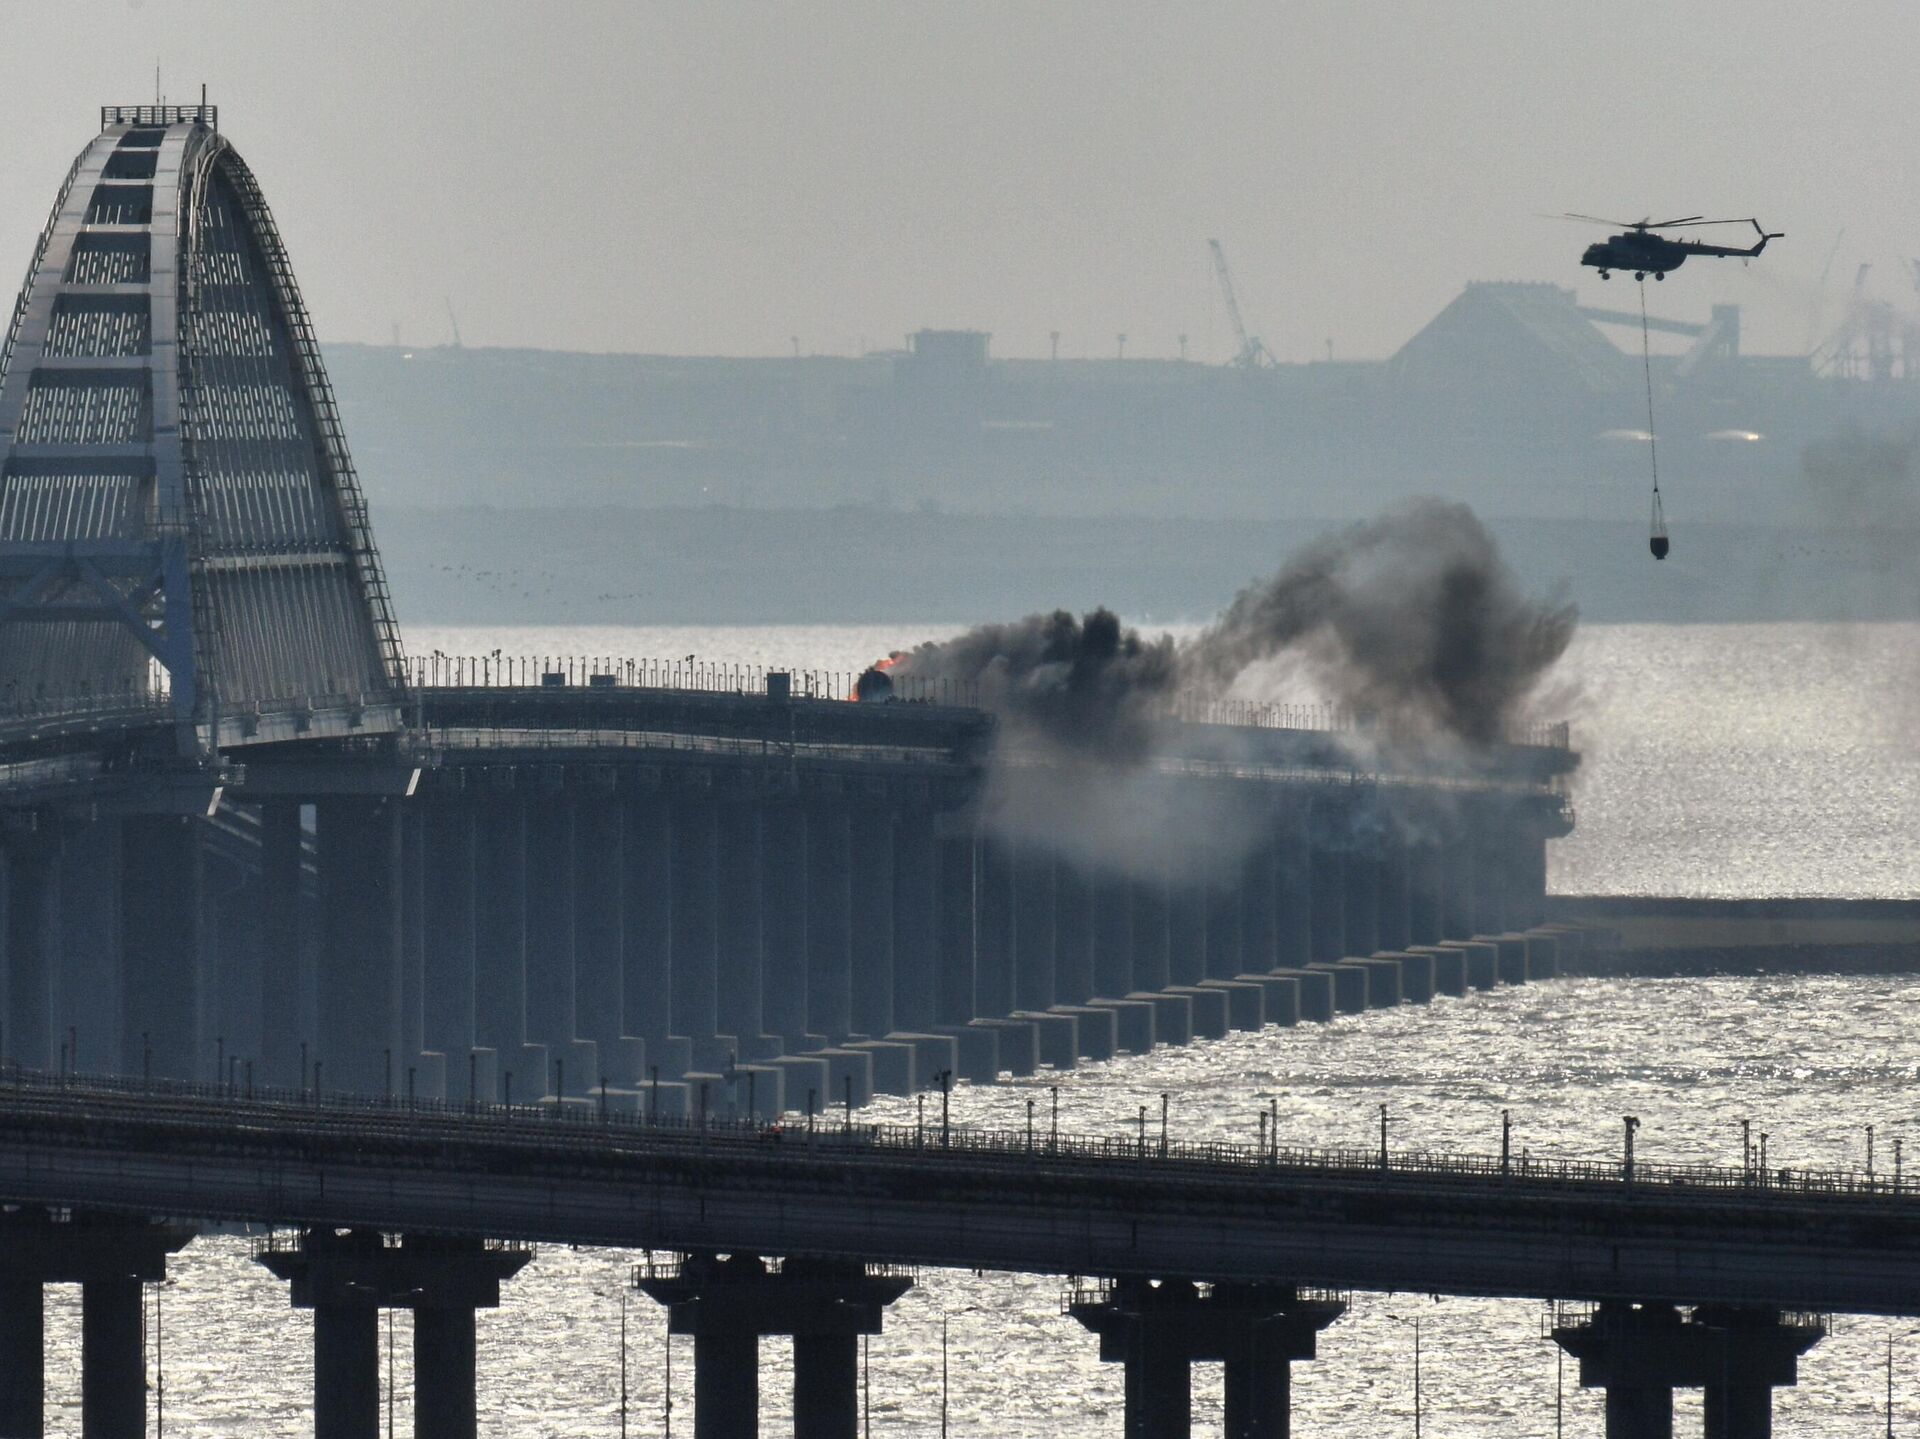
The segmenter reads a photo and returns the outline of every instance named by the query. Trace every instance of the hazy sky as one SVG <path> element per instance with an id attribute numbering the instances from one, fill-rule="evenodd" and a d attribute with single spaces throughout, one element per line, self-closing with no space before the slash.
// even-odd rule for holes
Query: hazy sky
<path id="1" fill-rule="evenodd" d="M 1790 237 L 1758 263 L 1695 262 L 1649 293 L 1657 312 L 1701 317 L 1714 299 L 1746 303 L 1749 349 L 1799 350 L 1816 321 L 1819 276 L 1844 226 L 1825 300 L 1831 317 L 1864 261 L 1885 297 L 1912 302 L 1906 257 L 1920 256 L 1920 8 L 1909 0 L 1566 3 L 961 3 L 464 3 L 0 0 L 0 285 L 13 285 L 68 163 L 94 131 L 99 103 L 151 99 L 157 59 L 171 99 L 192 99 L 206 80 L 228 133 L 262 178 L 324 339 L 441 343 L 450 296 L 467 344 L 765 355 L 889 346 L 918 325 L 988 328 L 998 355 L 1043 355 L 1056 328 L 1069 354 L 1164 354 L 1187 332 L 1196 358 L 1223 358 L 1231 343 L 1207 264 L 1206 239 L 1225 241 L 1253 324 L 1282 358 L 1389 355 L 1469 279 L 1556 279 L 1596 302 L 1631 305 L 1631 283 L 1603 285 L 1575 263 L 1592 234 L 1544 212 L 1757 214 Z"/>

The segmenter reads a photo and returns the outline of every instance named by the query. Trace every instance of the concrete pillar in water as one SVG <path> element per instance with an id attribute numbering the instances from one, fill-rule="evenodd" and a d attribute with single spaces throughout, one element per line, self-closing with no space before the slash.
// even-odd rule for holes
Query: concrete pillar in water
<path id="1" fill-rule="evenodd" d="M 1344 898 L 1344 952 L 1350 956 L 1367 956 L 1380 947 L 1379 924 L 1381 897 L 1379 837 L 1371 832 L 1355 837 L 1342 860 Z"/>
<path id="2" fill-rule="evenodd" d="M 894 1029 L 904 1031 L 924 1031 L 940 1021 L 937 991 L 941 968 L 939 955 L 936 880 L 938 864 L 933 813 L 920 807 L 900 810 L 894 824 L 891 910 L 893 923 L 891 979 Z"/>
<path id="3" fill-rule="evenodd" d="M 1099 992 L 1094 968 L 1095 948 L 1095 884 L 1087 871 L 1067 860 L 1058 859 L 1055 867 L 1054 890 L 1054 926 L 1055 930 L 1054 973 L 1055 1003 L 1079 1005 Z"/>
<path id="4" fill-rule="evenodd" d="M 1269 838 L 1263 837 L 1255 841 L 1241 860 L 1239 883 L 1241 954 L 1240 973 L 1266 973 L 1281 963 L 1277 934 L 1277 878 L 1278 858 L 1275 846 Z"/>
<path id="5" fill-rule="evenodd" d="M 55 979 L 60 943 L 57 875 L 60 840 L 57 818 L 49 811 L 30 811 L 10 817 L 1 838 L 6 866 L 5 942 L 6 1006 L 5 1057 L 28 1068 L 54 1069 L 59 1048 L 55 1033 Z"/>
<path id="6" fill-rule="evenodd" d="M 406 1064 L 411 1065 L 426 1047 L 424 1007 L 426 924 L 425 889 L 425 824 L 424 805 L 414 800 L 400 806 L 401 842 L 400 877 L 401 901 L 400 960 L 401 976 L 400 1029 Z"/>
<path id="7" fill-rule="evenodd" d="M 444 800 L 426 804 L 423 815 L 423 898 L 422 1013 L 423 1047 L 446 1055 L 448 1098 L 492 1100 L 493 1094 L 468 1095 L 469 1056 L 476 1044 L 475 977 L 477 845 L 474 809 L 463 802 Z"/>
<path id="8" fill-rule="evenodd" d="M 975 929 L 976 845 L 973 833 L 958 818 L 946 817 L 937 822 L 935 857 L 935 906 L 937 973 L 935 985 L 936 1018 L 943 1025 L 963 1025 L 975 1016 Z"/>
<path id="9" fill-rule="evenodd" d="M 82 1380 L 81 1425 L 85 1439 L 142 1439 L 146 1430 L 146 1407 L 141 1280 L 130 1275 L 84 1280 L 82 1286 Z"/>
<path id="10" fill-rule="evenodd" d="M 528 1039 L 561 1054 L 575 1037 L 576 1001 L 575 960 L 575 808 L 572 797 L 562 790 L 557 770 L 531 799 L 527 810 L 526 867 L 526 1026 Z"/>
<path id="11" fill-rule="evenodd" d="M 1431 946 L 1445 937 L 1444 902 L 1446 885 L 1445 858 L 1440 846 L 1423 838 L 1409 844 L 1407 851 L 1409 877 L 1408 944 Z"/>
<path id="12" fill-rule="evenodd" d="M 316 805 L 323 912 L 323 960 L 317 978 L 317 1059 L 324 1063 L 327 1088 L 370 1094 L 387 1092 L 395 1077 L 394 1063 L 403 1082 L 405 1057 L 400 1029 L 401 833 L 397 803 L 384 798 L 327 798 Z"/>
<path id="13" fill-rule="evenodd" d="M 295 800 L 275 800 L 260 805 L 261 875 L 258 890 L 262 945 L 260 1079 L 263 1085 L 292 1087 L 299 1084 L 301 1025 L 304 945 L 306 941 L 301 805 Z"/>
<path id="14" fill-rule="evenodd" d="M 68 828 L 61 852 L 59 886 L 61 958 L 56 997 L 59 1005 L 56 1033 L 73 1029 L 78 1068 L 90 1072 L 121 1072 L 121 984 L 119 916 L 120 817 L 103 814 Z"/>
<path id="15" fill-rule="evenodd" d="M 1136 877 L 1130 882 L 1129 927 L 1131 942 L 1131 969 L 1134 987 L 1140 992 L 1163 989 L 1172 982 L 1170 959 L 1170 906 L 1169 887 L 1163 876 Z"/>
<path id="16" fill-rule="evenodd" d="M 849 1031 L 877 1040 L 896 1029 L 894 1014 L 894 920 L 895 842 L 893 809 L 884 805 L 863 805 L 853 808 L 848 816 L 850 1013 Z"/>
<path id="17" fill-rule="evenodd" d="M 1055 960 L 1056 943 L 1055 904 L 1055 857 L 1048 848 L 1031 842 L 1022 842 L 1014 849 L 1014 1009 L 1041 1012 L 1056 1003 Z"/>
<path id="18" fill-rule="evenodd" d="M 794 1342 L 794 1431 L 797 1439 L 856 1439 L 859 1413 L 856 1358 L 858 1336 L 880 1332 L 883 1309 L 911 1287 L 911 1279 L 848 1262 L 790 1259 L 777 1271 L 752 1254 L 736 1254 L 724 1259 L 698 1253 L 677 1267 L 651 1270 L 637 1279 L 635 1287 L 668 1307 L 669 1333 L 695 1337 L 695 1435 L 700 1439 L 750 1439 L 757 1431 L 757 1355 L 759 1339 L 771 1335 L 791 1335 Z"/>
<path id="19" fill-rule="evenodd" d="M 1210 889 L 1204 882 L 1190 877 L 1178 877 L 1169 884 L 1167 907 L 1167 967 L 1169 983 L 1175 986 L 1194 986 L 1207 976 L 1206 963 Z"/>
<path id="20" fill-rule="evenodd" d="M 1449 832 L 1443 844 L 1441 918 L 1444 940 L 1466 940 L 1475 933 L 1475 860 L 1468 824 L 1457 816 L 1449 825 Z"/>
<path id="21" fill-rule="evenodd" d="M 1826 1333 L 1818 1324 L 1785 1322 L 1775 1310 L 1702 1306 L 1685 1320 L 1673 1305 L 1608 1301 L 1588 1316 L 1555 1326 L 1553 1340 L 1579 1361 L 1581 1386 L 1604 1388 L 1607 1439 L 1672 1439 L 1672 1390 L 1696 1386 L 1706 1390 L 1706 1433 L 1744 1439 L 1766 1439 L 1771 1432 L 1771 1388 L 1797 1382 L 1797 1360 Z"/>
<path id="22" fill-rule="evenodd" d="M 194 1236 L 191 1228 L 78 1212 L 56 1217 L 45 1209 L 21 1208 L 0 1213 L 0 1439 L 38 1439 L 44 1431 L 44 1284 L 80 1284 L 82 1292 L 81 1433 L 89 1439 L 140 1439 L 146 1428 L 142 1285 L 165 1278 L 167 1256 L 181 1249 Z"/>
<path id="23" fill-rule="evenodd" d="M 1346 923 L 1347 910 L 1344 848 L 1348 827 L 1343 809 L 1327 802 L 1316 802 L 1311 806 L 1308 830 L 1309 952 L 1312 962 L 1333 962 L 1349 952 Z"/>
<path id="24" fill-rule="evenodd" d="M 374 1231 L 310 1230 L 259 1255 L 259 1262 L 290 1286 L 293 1306 L 314 1311 L 315 1436 L 324 1439 L 377 1439 L 380 1418 L 379 1313 L 382 1308 L 409 1308 L 415 1312 L 415 1433 L 418 1439 L 474 1439 L 477 1430 L 475 1310 L 499 1305 L 501 1284 L 531 1260 L 531 1250 L 489 1246 L 481 1241 L 406 1235 L 394 1246 Z"/>
<path id="25" fill-rule="evenodd" d="M 734 1038 L 737 1060 L 742 1063 L 776 1056 L 783 1047 L 777 1033 L 769 1036 L 763 990 L 764 888 L 761 811 L 757 805 L 729 803 L 718 808 L 716 837 L 717 852 L 718 1024 L 721 1032 Z"/>
<path id="26" fill-rule="evenodd" d="M 671 959 L 669 1013 L 672 1032 L 691 1039 L 695 1068 L 708 1069 L 720 1066 L 732 1046 L 718 1043 L 717 918 L 717 818 L 715 804 L 703 798 L 675 798 L 672 804 Z"/>
<path id="27" fill-rule="evenodd" d="M 1011 844 L 989 832 L 980 834 L 976 854 L 975 981 L 975 1016 L 1001 1018 L 1016 1009 L 1013 962 L 1014 932 L 1014 856 Z"/>
<path id="28" fill-rule="evenodd" d="M 1290 792 L 1280 801 L 1284 807 L 1275 815 L 1271 836 L 1273 860 L 1275 964 L 1271 968 L 1290 968 L 1305 965 L 1312 958 L 1312 878 L 1308 803 Z"/>
<path id="29" fill-rule="evenodd" d="M 1092 979 L 1093 993 L 1111 998 L 1122 998 L 1136 987 L 1133 964 L 1132 880 L 1123 872 L 1102 870 L 1093 875 L 1089 891 Z"/>
<path id="30" fill-rule="evenodd" d="M 775 804 L 764 811 L 761 828 L 762 861 L 762 988 L 763 1022 L 768 1031 L 783 1037 L 789 1050 L 809 1048 L 808 969 L 808 842 L 805 810 L 796 804 Z"/>
<path id="31" fill-rule="evenodd" d="M 197 816 L 137 815 L 126 817 L 122 829 L 120 926 L 124 1008 L 121 1048 L 125 1073 L 141 1074 L 149 1067 L 154 1077 L 210 1080 L 214 1056 L 203 1038 L 204 961 L 202 939 L 204 870 L 201 844 L 205 821 Z"/>
<path id="32" fill-rule="evenodd" d="M 1468 809 L 1468 834 L 1472 855 L 1473 877 L 1472 904 L 1473 934 L 1498 934 L 1505 930 L 1506 859 L 1503 826 L 1497 812 L 1488 806 L 1476 805 Z"/>
<path id="33" fill-rule="evenodd" d="M 44 1432 L 45 1351 L 43 1286 L 39 1276 L 0 1271 L 0 1439 L 42 1439 Z"/>
<path id="34" fill-rule="evenodd" d="M 851 1032 L 852 990 L 852 903 L 849 817 L 845 807 L 828 799 L 811 802 L 806 811 L 807 853 L 806 883 L 808 1020 L 810 1029 L 837 1044 Z"/>
<path id="35" fill-rule="evenodd" d="M 1073 1297 L 1068 1312 L 1099 1338 L 1101 1360 L 1125 1364 L 1125 1434 L 1131 1439 L 1154 1439 L 1191 1433 L 1191 1365 L 1199 1361 L 1225 1365 L 1225 1434 L 1228 1439 L 1284 1439 L 1289 1432 L 1290 1363 L 1315 1358 L 1317 1334 L 1344 1313 L 1345 1303 L 1331 1298 L 1303 1297 L 1287 1286 L 1219 1284 L 1203 1295 L 1189 1280 L 1125 1280 Z"/>
<path id="36" fill-rule="evenodd" d="M 482 805 L 476 812 L 476 859 L 474 980 L 476 1043 L 496 1051 L 502 1070 L 512 1069 L 526 1040 L 525 984 L 526 980 L 526 833 L 524 808 L 516 796 L 504 795 Z M 522 1097 L 532 1088 L 523 1081 Z"/>
<path id="37" fill-rule="evenodd" d="M 1203 901 L 1206 911 L 1203 979 L 1230 980 L 1242 970 L 1243 933 L 1242 928 L 1242 898 L 1237 870 L 1229 875 L 1226 858 L 1222 856 L 1217 862 L 1212 879 L 1203 887 Z"/>
<path id="38" fill-rule="evenodd" d="M 1378 874 L 1379 891 L 1375 943 L 1376 950 L 1398 951 L 1411 942 L 1412 875 L 1410 850 L 1406 840 L 1394 828 L 1382 838 Z"/>

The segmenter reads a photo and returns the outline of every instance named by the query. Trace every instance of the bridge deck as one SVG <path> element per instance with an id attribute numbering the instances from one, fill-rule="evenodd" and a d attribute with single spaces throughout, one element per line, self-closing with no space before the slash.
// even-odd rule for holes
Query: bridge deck
<path id="1" fill-rule="evenodd" d="M 916 1265 L 1098 1275 L 1147 1274 L 1496 1296 L 1749 1304 L 1803 1310 L 1920 1314 L 1920 1195 L 1840 1171 L 1757 1174 L 1714 1167 L 1586 1164 L 1407 1154 L 1382 1165 L 1378 1153 L 1159 1144 L 1157 1137 L 1029 1139 L 1025 1134 L 883 1126 L 756 1127 L 667 1123 L 580 1108 L 477 1112 L 287 1094 L 249 1098 L 189 1087 L 54 1080 L 15 1073 L 0 1082 L 0 1200 L 271 1224 L 319 1223 L 584 1244 L 837 1256 Z"/>

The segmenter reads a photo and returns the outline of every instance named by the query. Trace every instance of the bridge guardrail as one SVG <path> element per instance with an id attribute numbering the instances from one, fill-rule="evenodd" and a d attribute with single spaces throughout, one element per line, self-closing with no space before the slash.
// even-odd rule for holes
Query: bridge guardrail
<path id="1" fill-rule="evenodd" d="M 769 674 L 787 674 L 794 699 L 851 700 L 863 671 L 801 668 L 682 659 L 486 654 L 466 657 L 437 651 L 409 659 L 409 681 L 415 691 L 435 689 L 645 689 L 735 695 L 765 695 Z M 1272 702 L 1195 697 L 1177 697 L 1162 707 L 1162 717 L 1179 723 L 1331 733 L 1367 733 L 1382 729 L 1372 716 L 1340 705 Z M 894 700 L 978 709 L 982 698 L 979 684 L 969 681 L 889 673 Z M 1519 725 L 1505 739 L 1512 745 L 1568 750 L 1572 744 L 1568 722 Z"/>
<path id="2" fill-rule="evenodd" d="M 666 1116 L 645 1107 L 629 1113 L 609 1106 L 605 1093 L 558 1104 L 548 1097 L 532 1104 L 478 1105 L 382 1096 L 44 1072 L 0 1065 L 0 1118 L 9 1106 L 57 1103 L 69 1110 L 92 1098 L 204 1122 L 227 1113 L 360 1139 L 492 1140 L 578 1155 L 589 1137 L 611 1153 L 690 1152 L 717 1158 L 728 1152 L 806 1162 L 824 1157 L 935 1162 L 951 1157 L 1008 1168 L 1077 1173 L 1126 1161 L 1157 1174 L 1224 1181 L 1313 1181 L 1346 1186 L 1401 1182 L 1438 1186 L 1496 1182 L 1535 1192 L 1572 1189 L 1628 1200 L 1643 1194 L 1672 1202 L 1737 1200 L 1748 1204 L 1832 1198 L 1877 1207 L 1910 1219 L 1920 1209 L 1920 1193 L 1901 1176 L 1838 1170 L 1715 1166 L 1707 1163 L 1520 1158 L 1420 1151 L 1382 1153 L 1375 1149 L 1179 1141 L 1140 1129 L 1121 1135 L 1030 1135 L 1026 1132 L 931 1124 L 867 1124 L 810 1115 L 804 1122 L 764 1122 L 736 1116 Z"/>

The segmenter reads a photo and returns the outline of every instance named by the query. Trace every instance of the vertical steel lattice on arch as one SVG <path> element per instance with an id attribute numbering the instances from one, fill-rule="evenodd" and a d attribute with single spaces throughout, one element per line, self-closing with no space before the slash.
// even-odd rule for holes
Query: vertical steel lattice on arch
<path id="1" fill-rule="evenodd" d="M 103 110 L 101 134 L 77 158 L 41 237 L 0 356 L 0 731 L 171 720 L 185 745 L 200 749 L 257 740 L 394 730 L 400 723 L 404 667 L 384 579 L 338 411 L 286 251 L 251 171 L 221 135 L 212 107 L 139 106 Z"/>

